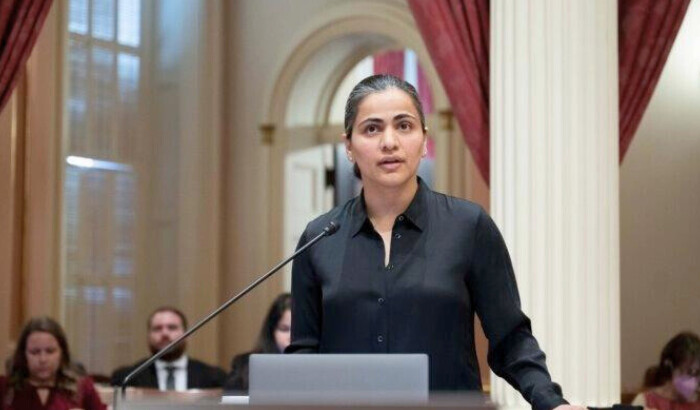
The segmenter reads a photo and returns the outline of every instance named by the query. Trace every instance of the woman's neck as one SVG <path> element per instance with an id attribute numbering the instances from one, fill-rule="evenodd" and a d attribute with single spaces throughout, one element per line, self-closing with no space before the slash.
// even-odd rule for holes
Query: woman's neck
<path id="1" fill-rule="evenodd" d="M 49 380 L 38 380 L 30 377 L 27 379 L 30 385 L 38 388 L 45 387 L 54 387 L 56 383 L 56 379 L 55 377 Z"/>
<path id="2" fill-rule="evenodd" d="M 412 178 L 408 183 L 400 187 L 394 189 L 390 189 L 385 187 L 369 186 L 364 186 L 364 198 L 368 216 L 377 230 L 391 230 L 396 217 L 405 211 L 408 207 L 416 194 L 418 187 L 418 183 L 416 178 Z"/>

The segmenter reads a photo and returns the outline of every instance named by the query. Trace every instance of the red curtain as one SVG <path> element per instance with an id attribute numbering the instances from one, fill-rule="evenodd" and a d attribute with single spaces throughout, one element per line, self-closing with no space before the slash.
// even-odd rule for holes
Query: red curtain
<path id="1" fill-rule="evenodd" d="M 417 87 L 425 115 L 433 113 L 434 109 L 432 91 L 430 84 L 426 75 L 421 65 L 419 63 L 417 69 L 418 74 Z"/>
<path id="2" fill-rule="evenodd" d="M 0 0 L 0 112 L 9 99 L 20 75 L 21 70 L 29 56 L 52 3 L 52 0 Z"/>
<path id="3" fill-rule="evenodd" d="M 404 78 L 404 50 L 392 50 L 389 51 L 378 53 L 373 56 L 373 70 L 374 74 L 389 74 L 400 78 Z"/>
<path id="4" fill-rule="evenodd" d="M 476 164 L 485 180 L 489 182 L 489 0 L 409 0 L 409 6 L 451 103 L 454 115 L 459 125 Z"/>
<path id="5" fill-rule="evenodd" d="M 620 137 L 619 157 L 622 162 L 650 100 L 688 7 L 690 0 L 619 0 L 618 5 L 619 35 L 619 59 Z"/>
<path id="6" fill-rule="evenodd" d="M 412 12 L 453 108 L 455 115 L 476 163 L 488 184 L 489 176 L 489 0 L 408 0 Z M 619 40 L 619 55 L 620 161 L 623 159 L 653 92 L 689 4 L 690 0 L 618 0 Z"/>

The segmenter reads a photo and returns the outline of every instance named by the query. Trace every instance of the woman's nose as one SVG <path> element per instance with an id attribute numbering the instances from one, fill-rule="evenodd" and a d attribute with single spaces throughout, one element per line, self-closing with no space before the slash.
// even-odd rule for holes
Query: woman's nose
<path id="1" fill-rule="evenodd" d="M 396 148 L 397 143 L 397 138 L 395 134 L 396 130 L 390 127 L 385 130 L 382 136 L 381 143 L 381 148 L 387 150 Z"/>

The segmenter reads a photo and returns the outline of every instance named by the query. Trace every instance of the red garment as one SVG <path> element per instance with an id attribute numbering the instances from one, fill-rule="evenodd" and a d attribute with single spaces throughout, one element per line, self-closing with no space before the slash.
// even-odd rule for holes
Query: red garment
<path id="1" fill-rule="evenodd" d="M 0 409 L 5 410 L 28 410 L 32 409 L 55 410 L 69 410 L 77 408 L 85 410 L 106 410 L 106 405 L 102 403 L 91 379 L 87 378 L 83 378 L 78 381 L 78 389 L 77 400 L 73 399 L 72 394 L 64 389 L 51 388 L 46 404 L 42 406 L 36 387 L 28 385 L 22 389 L 14 392 L 12 402 L 6 404 L 6 398 L 10 388 L 6 377 L 0 377 Z"/>
<path id="2" fill-rule="evenodd" d="M 671 400 L 660 395 L 652 391 L 648 391 L 644 393 L 645 404 L 647 408 L 652 408 L 658 410 L 700 410 L 700 402 L 680 402 Z"/>

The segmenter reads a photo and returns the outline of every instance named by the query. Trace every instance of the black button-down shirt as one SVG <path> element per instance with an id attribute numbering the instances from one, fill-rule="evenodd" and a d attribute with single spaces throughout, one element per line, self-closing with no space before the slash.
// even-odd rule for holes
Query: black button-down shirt
<path id="1" fill-rule="evenodd" d="M 426 353 L 429 357 L 431 390 L 481 390 L 481 383 L 474 345 L 474 313 L 479 315 L 489 342 L 488 360 L 493 371 L 519 390 L 534 408 L 547 410 L 564 403 L 559 386 L 552 382 L 545 364 L 545 358 L 531 332 L 530 321 L 522 312 L 513 270 L 505 244 L 495 224 L 482 208 L 468 201 L 433 192 L 419 179 L 418 191 L 406 211 L 396 218 L 392 232 L 389 263 L 385 265 L 385 252 L 382 238 L 374 229 L 367 215 L 363 198 L 359 196 L 311 222 L 300 239 L 300 245 L 318 234 L 331 221 L 340 222 L 340 230 L 298 257 L 293 266 L 292 344 L 286 352 L 357 353 Z"/>

